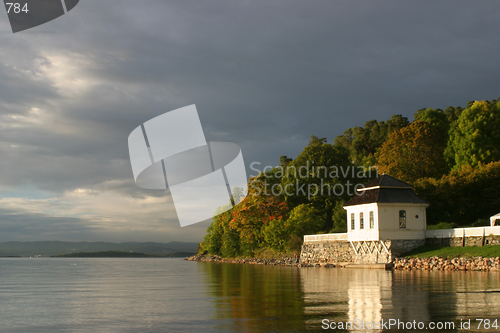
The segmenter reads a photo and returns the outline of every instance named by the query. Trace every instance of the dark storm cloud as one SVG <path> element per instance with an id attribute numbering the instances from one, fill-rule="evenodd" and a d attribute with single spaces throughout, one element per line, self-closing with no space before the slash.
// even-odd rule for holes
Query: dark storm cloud
<path id="1" fill-rule="evenodd" d="M 65 16 L 25 33 L 4 34 L 0 54 L 0 155 L 0 184 L 13 187 L 28 182 L 58 194 L 80 188 L 115 192 L 132 198 L 144 198 L 148 192 L 135 187 L 128 159 L 127 136 L 136 126 L 157 115 L 190 104 L 196 104 L 208 141 L 232 141 L 242 147 L 248 174 L 255 174 L 248 166 L 252 161 L 276 165 L 280 155 L 296 156 L 308 142 L 310 135 L 326 137 L 330 143 L 347 128 L 362 125 L 370 119 L 386 120 L 393 114 L 403 114 L 411 119 L 417 109 L 425 107 L 465 106 L 468 100 L 491 99 L 499 96 L 498 32 L 500 28 L 499 3 L 454 1 L 427 2 L 373 1 L 212 1 L 208 2 L 182 1 L 84 1 Z M 47 30 L 55 33 L 35 33 Z"/>
<path id="2" fill-rule="evenodd" d="M 146 7 L 129 1 L 118 8 L 111 4 L 102 5 L 102 13 L 108 13 L 107 6 L 114 7 L 113 15 L 108 17 L 109 30 L 98 24 L 92 26 L 101 32 L 93 42 L 97 52 L 123 55 L 122 59 L 109 65 L 102 75 L 106 80 L 136 84 L 152 83 L 164 86 L 172 95 L 160 100 L 162 104 L 153 106 L 149 103 L 141 114 L 151 116 L 163 111 L 192 103 L 198 104 L 203 123 L 210 140 L 236 140 L 249 151 L 251 160 L 276 161 L 280 153 L 297 154 L 312 134 L 328 137 L 330 141 L 348 127 L 362 124 L 371 118 L 386 119 L 397 112 L 410 117 L 418 108 L 463 105 L 470 99 L 496 98 L 499 84 L 495 83 L 497 69 L 495 51 L 499 24 L 497 4 L 472 4 L 464 2 L 443 2 L 425 5 L 415 2 L 290 2 L 232 2 L 174 3 L 153 2 Z"/>

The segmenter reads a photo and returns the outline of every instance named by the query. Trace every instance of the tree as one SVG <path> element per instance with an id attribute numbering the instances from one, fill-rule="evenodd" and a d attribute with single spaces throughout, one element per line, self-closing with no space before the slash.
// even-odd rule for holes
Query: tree
<path id="1" fill-rule="evenodd" d="M 270 221 L 263 227 L 262 232 L 267 244 L 272 248 L 279 251 L 292 250 L 297 250 L 294 248 L 290 248 L 290 240 L 303 239 L 303 236 L 307 234 L 315 234 L 322 231 L 324 224 L 323 220 L 314 207 L 310 204 L 301 204 L 292 210 L 288 219 L 282 219 Z M 291 247 L 296 247 L 292 245 Z"/>
<path id="2" fill-rule="evenodd" d="M 281 196 L 276 196 L 264 193 L 264 180 L 267 180 L 266 174 L 262 174 L 249 180 L 248 195 L 236 206 L 220 214 L 218 213 L 229 207 L 221 207 L 216 212 L 213 223 L 207 228 L 207 233 L 201 246 L 203 250 L 212 254 L 221 255 L 225 257 L 233 257 L 241 255 L 252 256 L 254 251 L 264 245 L 264 241 L 262 229 L 266 224 L 275 220 L 285 220 L 288 216 L 288 207 Z M 238 193 L 240 189 L 235 188 L 233 195 Z"/>
<path id="3" fill-rule="evenodd" d="M 282 155 L 281 157 L 280 155 L 280 166 L 284 168 L 286 168 L 291 161 L 293 161 L 293 159 L 292 158 L 288 158 L 286 155 Z"/>
<path id="4" fill-rule="evenodd" d="M 462 107 L 456 107 L 448 106 L 444 111 L 444 112 L 447 117 L 450 124 L 454 123 L 459 117 L 460 116 L 463 109 Z"/>
<path id="5" fill-rule="evenodd" d="M 303 204 L 294 208 L 290 213 L 289 217 L 285 223 L 285 227 L 289 234 L 297 236 L 301 238 L 305 235 L 310 234 L 315 234 L 321 231 L 324 225 L 324 223 L 321 217 L 317 215 L 317 211 L 315 209 L 312 204 Z"/>
<path id="6" fill-rule="evenodd" d="M 449 163 L 455 166 L 455 169 L 459 169 L 461 165 L 466 165 L 477 166 L 482 164 L 500 160 L 500 101 L 496 100 L 489 101 L 483 101 L 469 102 L 468 107 L 461 112 L 460 116 L 451 129 L 447 148 L 445 153 Z"/>
<path id="7" fill-rule="evenodd" d="M 402 116 L 403 115 L 392 115 L 390 119 L 386 121 L 387 129 L 387 133 L 388 135 L 393 132 L 397 130 L 399 130 L 409 125 L 410 123 L 407 118 Z"/>
<path id="8" fill-rule="evenodd" d="M 266 178 L 277 170 L 272 170 L 269 174 L 262 174 L 249 180 L 248 194 L 237 206 L 233 208 L 229 225 L 230 230 L 234 230 L 239 236 L 239 253 L 249 256 L 252 256 L 255 250 L 263 246 L 265 240 L 262 231 L 266 224 L 274 220 L 282 220 L 288 217 L 289 208 L 282 195 L 273 195 L 272 191 L 266 190 L 268 180 L 276 182 L 276 178 Z"/>
<path id="9" fill-rule="evenodd" d="M 289 230 L 286 229 L 285 222 L 281 219 L 273 220 L 266 224 L 262 229 L 262 233 L 264 237 L 266 244 L 271 248 L 278 251 L 282 252 L 286 250 L 286 244 L 290 236 Z"/>
<path id="10" fill-rule="evenodd" d="M 225 222 L 228 223 L 230 216 L 230 212 L 225 212 L 215 216 L 211 225 L 207 229 L 207 233 L 204 238 L 204 241 L 200 245 L 202 250 L 215 255 L 221 255 L 222 239 L 224 231 L 223 223 Z"/>
<path id="11" fill-rule="evenodd" d="M 455 223 L 463 226 L 470 225 L 480 219 L 486 218 L 498 212 L 500 205 L 500 189 L 498 185 L 500 182 L 500 161 L 474 167 L 467 165 L 463 165 L 439 179 L 429 178 L 424 178 L 417 181 L 414 184 L 417 193 L 432 204 L 427 209 L 428 224 L 437 224 L 443 222 Z"/>
<path id="12" fill-rule="evenodd" d="M 347 212 L 343 207 L 345 203 L 345 200 L 341 200 L 336 203 L 336 205 L 333 210 L 333 227 L 330 231 L 330 232 L 335 233 L 343 233 L 347 232 Z"/>
<path id="13" fill-rule="evenodd" d="M 343 147 L 349 150 L 351 162 L 356 165 L 362 165 L 368 168 L 376 164 L 376 156 L 379 149 L 387 139 L 389 134 L 396 130 L 397 130 L 406 126 L 410 123 L 407 118 L 400 115 L 393 115 L 388 121 L 377 121 L 373 119 L 365 123 L 364 127 L 356 127 L 347 129 L 342 135 L 336 137 L 334 143 L 334 147 Z"/>
<path id="14" fill-rule="evenodd" d="M 416 120 L 410 125 L 392 133 L 381 148 L 378 160 L 380 172 L 385 172 L 395 177 L 405 181 L 412 182 L 419 178 L 428 177 L 441 177 L 448 169 L 443 153 L 445 148 L 445 144 L 440 127 L 420 120 Z"/>
<path id="15" fill-rule="evenodd" d="M 238 256 L 240 253 L 240 238 L 239 234 L 237 230 L 231 228 L 229 224 L 230 216 L 228 216 L 222 225 L 223 231 L 223 235 L 222 235 L 220 252 L 223 257 L 228 258 L 232 258 Z"/>
<path id="16" fill-rule="evenodd" d="M 325 138 L 319 138 L 312 136 L 309 143 L 297 158 L 290 163 L 284 173 L 281 184 L 281 188 L 285 190 L 285 199 L 290 208 L 292 209 L 302 204 L 312 204 L 316 211 L 316 215 L 320 216 L 324 224 L 324 231 L 330 230 L 333 225 L 332 212 L 335 205 L 338 200 L 349 198 L 347 181 L 350 181 L 350 190 L 353 194 L 354 189 L 351 168 L 355 167 L 350 163 L 348 150 L 343 147 L 336 147 L 327 143 Z M 341 171 L 347 171 L 347 175 L 344 178 Z M 333 171 L 341 170 L 338 174 Z"/>
<path id="17" fill-rule="evenodd" d="M 450 121 L 445 113 L 440 109 L 434 109 L 428 108 L 430 109 L 421 109 L 417 111 L 414 115 L 415 121 L 419 120 L 433 125 L 434 126 L 439 128 L 443 135 L 443 141 L 447 141 L 448 137 L 447 133 L 450 127 Z"/>

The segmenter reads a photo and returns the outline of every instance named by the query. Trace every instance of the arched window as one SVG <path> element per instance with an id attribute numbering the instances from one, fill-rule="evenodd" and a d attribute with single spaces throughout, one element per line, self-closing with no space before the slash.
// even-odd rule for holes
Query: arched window
<path id="1" fill-rule="evenodd" d="M 364 229 L 364 221 L 363 212 L 360 212 L 359 216 L 360 220 L 360 229 Z"/>
<path id="2" fill-rule="evenodd" d="M 373 229 L 374 227 L 374 213 L 375 212 L 371 211 L 369 213 L 370 229 Z"/>
<path id="3" fill-rule="evenodd" d="M 406 228 L 406 211 L 404 210 L 400 210 L 399 213 L 399 228 Z"/>
<path id="4" fill-rule="evenodd" d="M 353 213 L 351 213 L 351 230 L 355 230 L 355 214 Z"/>

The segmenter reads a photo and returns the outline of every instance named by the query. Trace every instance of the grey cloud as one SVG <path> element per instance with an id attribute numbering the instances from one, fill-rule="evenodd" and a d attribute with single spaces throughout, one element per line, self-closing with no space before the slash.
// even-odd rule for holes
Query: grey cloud
<path id="1" fill-rule="evenodd" d="M 91 240 L 120 242 L 125 241 L 151 241 L 164 242 L 175 241 L 181 239 L 188 241 L 199 241 L 203 236 L 208 226 L 207 222 L 192 226 L 180 229 L 174 225 L 165 228 L 164 223 L 156 223 L 151 227 L 139 225 L 135 228 L 126 227 L 118 230 L 109 230 L 104 228 L 94 221 L 88 219 L 69 217 L 63 217 L 51 216 L 47 214 L 34 213 L 5 208 L 0 208 L 0 242 L 7 241 L 25 241 L 48 240 L 71 241 L 84 241 Z M 160 231 L 154 229 L 155 224 L 161 227 Z"/>
<path id="2" fill-rule="evenodd" d="M 136 1 L 83 1 L 68 14 L 35 29 L 53 31 L 45 34 L 25 33 L 6 35 L 0 51 L 0 154 L 0 185 L 18 186 L 29 180 L 41 188 L 60 193 L 82 187 L 140 198 L 149 195 L 133 185 L 127 149 L 127 135 L 141 123 L 164 112 L 192 104 L 197 105 L 207 140 L 234 142 L 241 147 L 248 167 L 252 161 L 262 162 L 262 166 L 277 164 L 280 155 L 296 156 L 308 142 L 310 135 L 326 136 L 330 143 L 348 127 L 359 126 L 371 119 L 386 120 L 393 114 L 402 114 L 412 119 L 413 112 L 422 107 L 464 106 L 469 100 L 499 97 L 498 33 L 500 4 L 493 2 L 443 1 L 432 3 L 388 1 L 291 1 L 220 1 L 202 2 L 148 1 L 147 5 Z M 65 69 L 52 56 L 60 56 L 79 64 L 78 71 L 64 78 L 68 80 L 88 80 L 88 86 L 69 95 L 45 74 Z M 28 121 L 37 119 L 28 109 L 38 106 L 50 114 L 48 123 L 27 122 L 20 127 L 11 116 L 24 116 Z"/>
<path id="3" fill-rule="evenodd" d="M 88 238 L 96 238 L 96 233 L 88 226 L 88 222 L 82 219 L 66 217 L 60 217 L 48 216 L 44 214 L 21 212 L 17 210 L 7 209 L 0 209 L 0 241 L 23 240 L 57 240 L 62 237 L 68 240 L 76 240 Z"/>

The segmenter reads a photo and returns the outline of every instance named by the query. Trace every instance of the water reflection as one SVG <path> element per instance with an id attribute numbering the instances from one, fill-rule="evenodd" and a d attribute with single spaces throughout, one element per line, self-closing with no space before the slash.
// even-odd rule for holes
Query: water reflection
<path id="1" fill-rule="evenodd" d="M 382 309 L 394 309 L 392 302 L 392 295 L 391 284 L 392 280 L 389 272 L 377 270 L 377 271 L 370 270 L 365 272 L 358 270 L 349 270 L 350 275 L 348 291 L 349 307 L 348 318 L 350 322 L 355 322 L 356 319 L 373 323 L 382 321 Z"/>
<path id="2" fill-rule="evenodd" d="M 276 267 L 251 265 L 200 263 L 205 272 L 204 276 L 209 279 L 209 290 L 214 299 L 217 319 L 221 319 L 224 324 L 221 329 L 227 331 L 250 332 L 289 331 L 314 331 L 322 329 L 322 321 L 348 322 L 363 321 L 372 323 L 393 320 L 404 322 L 423 322 L 427 326 L 431 322 L 455 322 L 456 328 L 440 331 L 458 332 L 467 331 L 460 328 L 460 323 L 471 319 L 471 330 L 477 326 L 476 318 L 487 318 L 494 320 L 500 314 L 500 293 L 486 291 L 500 288 L 500 277 L 499 273 L 465 272 L 394 271 L 374 270 L 308 268 Z M 392 331 L 402 331 L 394 326 Z M 404 330 L 424 332 L 428 330 Z M 382 330 L 367 330 L 374 333 Z M 352 331 L 367 331 L 361 329 Z"/>
<path id="3" fill-rule="evenodd" d="M 214 301 L 217 319 L 222 320 L 218 328 L 220 331 L 243 332 L 296 331 L 301 331 L 305 330 L 303 315 L 304 304 L 299 269 L 290 267 L 210 263 L 199 262 L 200 267 L 207 279 L 209 289 Z"/>

